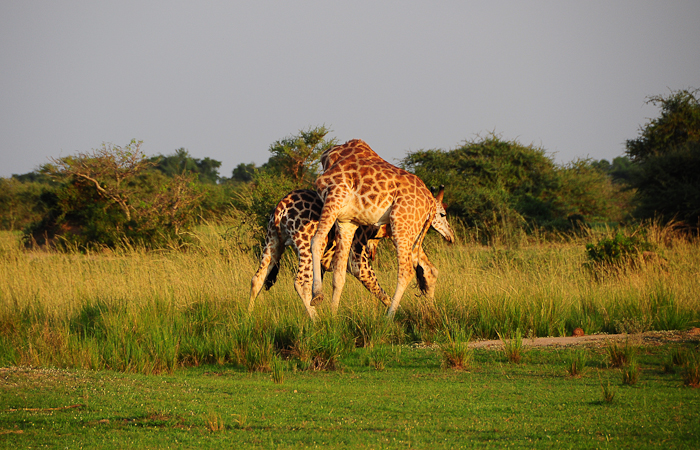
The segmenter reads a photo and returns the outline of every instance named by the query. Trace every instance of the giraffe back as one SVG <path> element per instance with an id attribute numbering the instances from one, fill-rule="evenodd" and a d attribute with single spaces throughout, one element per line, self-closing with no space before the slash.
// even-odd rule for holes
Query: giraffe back
<path id="1" fill-rule="evenodd" d="M 390 222 L 389 213 L 400 215 L 402 226 L 411 226 L 418 223 L 424 223 L 425 217 L 433 214 L 435 209 L 433 197 L 420 178 L 383 160 L 362 140 L 356 139 L 324 151 L 321 159 L 324 173 L 316 179 L 316 188 L 325 203 L 330 195 L 340 187 L 342 192 L 350 194 L 339 207 L 337 220 L 341 222 L 350 221 L 359 225 L 382 225 Z M 432 222 L 431 217 L 428 224 Z"/>

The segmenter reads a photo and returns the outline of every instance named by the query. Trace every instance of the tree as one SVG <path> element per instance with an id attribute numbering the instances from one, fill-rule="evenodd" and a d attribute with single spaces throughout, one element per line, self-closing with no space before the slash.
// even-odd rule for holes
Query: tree
<path id="1" fill-rule="evenodd" d="M 331 130 L 323 126 L 300 131 L 298 135 L 287 137 L 275 142 L 270 146 L 269 151 L 272 155 L 262 169 L 280 173 L 290 177 L 297 183 L 310 182 L 317 172 L 320 156 L 326 150 L 336 145 L 336 139 L 324 139 Z"/>
<path id="2" fill-rule="evenodd" d="M 173 154 L 165 156 L 162 155 L 150 158 L 150 162 L 154 164 L 155 168 L 168 176 L 173 177 L 186 173 L 193 173 L 198 175 L 200 182 L 216 184 L 219 178 L 218 170 L 222 163 L 219 161 L 206 157 L 202 159 L 193 158 L 185 148 L 181 148 L 176 150 Z"/>
<path id="3" fill-rule="evenodd" d="M 636 207 L 635 215 L 640 218 L 660 217 L 665 220 L 677 219 L 694 226 L 700 225 L 700 149 L 700 101 L 698 97 L 699 90 L 679 90 L 671 93 L 667 96 L 656 96 L 648 98 L 648 102 L 660 107 L 661 113 L 659 117 L 651 120 L 640 128 L 640 134 L 636 139 L 628 140 L 626 144 L 627 153 L 636 167 L 636 171 L 630 183 L 636 190 Z"/>
<path id="4" fill-rule="evenodd" d="M 254 163 L 244 164 L 246 163 L 241 163 L 233 169 L 232 174 L 231 180 L 235 181 L 244 182 L 249 182 L 253 180 L 253 176 L 255 172 L 256 168 Z"/>
<path id="5" fill-rule="evenodd" d="M 558 180 L 553 161 L 543 149 L 502 140 L 493 134 L 479 141 L 467 141 L 461 146 L 451 151 L 435 150 L 423 150 L 409 153 L 402 161 L 403 166 L 420 177 L 429 186 L 446 185 L 445 201 L 449 212 L 465 219 L 468 223 L 485 229 L 498 225 L 502 226 L 519 227 L 528 222 L 533 223 L 547 222 L 553 218 L 554 196 L 550 193 L 558 187 Z"/>
<path id="6" fill-rule="evenodd" d="M 154 163 L 145 158 L 140 148 L 141 142 L 131 141 L 125 148 L 105 143 L 99 150 L 53 160 L 43 169 L 59 183 L 54 191 L 42 193 L 41 200 L 46 207 L 46 214 L 24 231 L 28 243 L 49 244 L 67 243 L 82 248 L 105 245 L 113 247 L 125 242 L 141 244 L 150 247 L 158 247 L 183 238 L 184 234 L 195 221 L 197 208 L 203 195 L 196 180 L 197 176 L 191 173 L 184 173 L 171 178 L 158 171 L 149 170 Z"/>
<path id="7" fill-rule="evenodd" d="M 42 209 L 39 199 L 44 192 L 52 188 L 47 182 L 31 181 L 21 182 L 16 176 L 9 178 L 0 178 L 0 229 L 7 230 L 20 230 L 30 223 L 40 219 L 44 212 Z M 42 177 L 24 177 L 25 181 L 26 179 L 38 180 Z"/>
<path id="8" fill-rule="evenodd" d="M 661 116 L 651 120 L 645 125 L 640 128 L 640 136 L 626 142 L 627 153 L 634 163 L 643 163 L 650 158 L 672 152 L 685 144 L 700 141 L 700 104 L 697 96 L 700 90 L 678 90 L 665 97 L 660 95 L 649 97 L 646 103 L 661 107 Z"/>
<path id="9" fill-rule="evenodd" d="M 614 158 L 611 163 L 604 159 L 597 161 L 591 161 L 591 166 L 612 178 L 613 183 L 620 184 L 629 184 L 637 171 L 637 166 L 633 163 L 629 157 L 625 155 L 626 156 L 619 156 Z"/>
<path id="10" fill-rule="evenodd" d="M 579 221 L 619 221 L 625 213 L 619 213 L 625 204 L 625 194 L 621 194 L 623 187 L 615 185 L 605 173 L 612 168 L 610 163 L 580 159 L 558 167 L 544 149 L 531 146 L 525 146 L 515 141 L 505 141 L 492 134 L 483 139 L 466 142 L 461 146 L 449 151 L 439 150 L 422 150 L 409 153 L 402 161 L 403 166 L 420 177 L 430 186 L 446 185 L 445 200 L 448 212 L 465 220 L 468 225 L 477 227 L 488 234 L 523 228 L 537 227 L 569 229 Z"/>
<path id="11" fill-rule="evenodd" d="M 134 195 L 135 187 L 127 182 L 143 171 L 156 164 L 147 160 L 140 149 L 142 142 L 133 140 L 125 147 L 121 147 L 105 144 L 99 149 L 89 153 L 83 153 L 58 159 L 52 158 L 52 165 L 46 167 L 46 171 L 55 178 L 73 177 L 78 185 L 86 183 L 94 187 L 99 196 L 110 200 L 119 206 L 127 220 L 131 220 L 131 214 L 133 207 L 131 200 Z"/>

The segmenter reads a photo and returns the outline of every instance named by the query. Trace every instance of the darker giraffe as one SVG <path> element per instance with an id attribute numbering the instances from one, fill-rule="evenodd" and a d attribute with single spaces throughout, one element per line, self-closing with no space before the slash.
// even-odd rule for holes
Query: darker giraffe
<path id="1" fill-rule="evenodd" d="M 269 220 L 265 246 L 259 267 L 251 282 L 251 292 L 249 306 L 249 312 L 253 309 L 255 299 L 263 286 L 268 289 L 275 283 L 279 269 L 279 261 L 286 246 L 292 246 L 298 257 L 298 269 L 295 281 L 295 289 L 303 301 L 309 315 L 313 320 L 316 316 L 315 308 L 311 306 L 312 264 L 310 241 L 316 231 L 323 204 L 317 193 L 310 190 L 295 190 L 288 194 L 278 203 Z M 355 234 L 352 246 L 352 251 L 346 267 L 363 285 L 386 305 L 390 305 L 390 298 L 377 282 L 375 274 L 368 260 L 373 259 L 378 239 L 384 236 L 384 229 L 377 227 L 360 227 Z M 335 234 L 332 230 L 324 243 L 325 249 L 321 265 L 324 271 L 329 270 L 335 247 Z"/>

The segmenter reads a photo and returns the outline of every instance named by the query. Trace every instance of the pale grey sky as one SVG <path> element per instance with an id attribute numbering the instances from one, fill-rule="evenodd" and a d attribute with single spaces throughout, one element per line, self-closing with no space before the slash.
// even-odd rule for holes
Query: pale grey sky
<path id="1" fill-rule="evenodd" d="M 611 159 L 624 153 L 624 140 L 636 137 L 640 126 L 658 110 L 645 102 L 645 97 L 690 87 L 700 88 L 700 1 L 407 1 L 130 1 L 61 1 L 3 0 L 0 4 L 0 177 L 29 172 L 52 158 L 87 151 L 107 142 L 125 146 L 132 138 L 143 140 L 146 155 L 168 154 L 183 146 L 196 158 L 210 157 L 222 161 L 220 174 L 227 177 L 239 162 L 262 164 L 269 158 L 269 144 L 311 126 L 326 124 L 340 141 L 362 138 L 384 158 L 394 163 L 410 150 L 434 148 L 451 149 L 464 140 L 493 131 L 505 138 L 544 147 L 562 163 L 580 157 Z"/>

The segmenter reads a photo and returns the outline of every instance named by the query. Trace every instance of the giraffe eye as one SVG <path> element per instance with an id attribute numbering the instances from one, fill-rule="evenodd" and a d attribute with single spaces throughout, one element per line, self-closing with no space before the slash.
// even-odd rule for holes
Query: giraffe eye
<path id="1" fill-rule="evenodd" d="M 446 217 L 446 213 L 440 213 L 441 218 L 442 217 Z"/>

